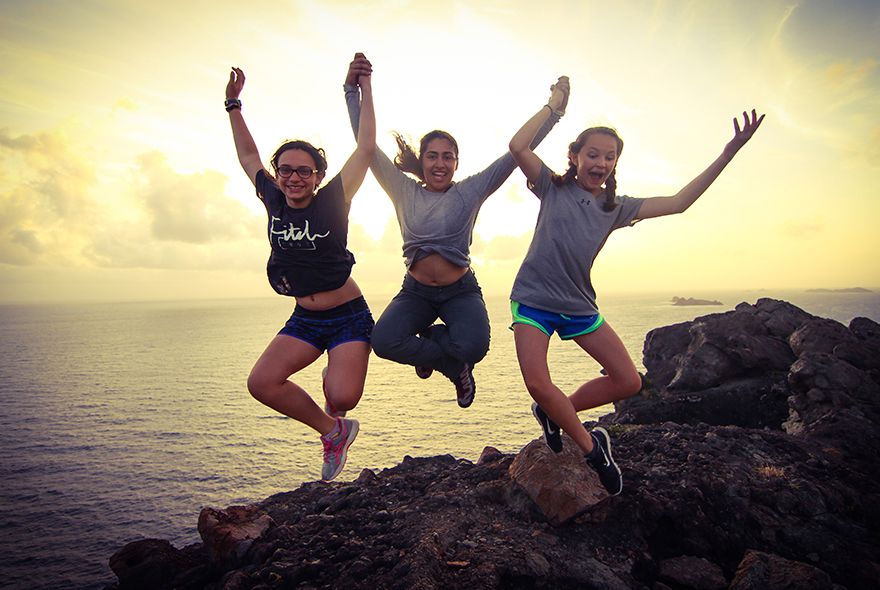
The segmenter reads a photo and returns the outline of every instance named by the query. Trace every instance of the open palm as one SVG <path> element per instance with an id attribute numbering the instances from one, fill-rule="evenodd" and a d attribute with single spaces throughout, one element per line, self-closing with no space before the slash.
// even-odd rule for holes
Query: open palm
<path id="1" fill-rule="evenodd" d="M 727 145 L 727 149 L 731 154 L 735 153 L 748 142 L 761 124 L 766 114 L 758 116 L 755 109 L 752 109 L 750 116 L 745 110 L 743 113 L 744 120 L 742 128 L 739 122 L 738 117 L 733 119 L 735 133 L 733 138 Z"/>

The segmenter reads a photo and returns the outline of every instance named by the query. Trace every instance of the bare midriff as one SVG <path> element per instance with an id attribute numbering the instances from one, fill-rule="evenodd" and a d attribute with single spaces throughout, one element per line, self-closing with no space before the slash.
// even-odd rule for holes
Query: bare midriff
<path id="1" fill-rule="evenodd" d="M 343 285 L 336 289 L 299 297 L 296 298 L 297 303 L 308 310 L 317 311 L 321 311 L 333 308 L 348 302 L 361 296 L 363 294 L 353 278 L 349 277 Z"/>
<path id="2" fill-rule="evenodd" d="M 459 280 L 469 269 L 469 267 L 462 267 L 451 263 L 440 255 L 435 253 L 419 260 L 411 265 L 408 272 L 420 283 L 429 286 L 447 286 Z"/>

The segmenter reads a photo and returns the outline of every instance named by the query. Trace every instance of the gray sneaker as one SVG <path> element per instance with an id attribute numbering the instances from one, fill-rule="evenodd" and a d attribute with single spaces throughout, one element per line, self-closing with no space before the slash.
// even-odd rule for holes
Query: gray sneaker
<path id="1" fill-rule="evenodd" d="M 338 417 L 346 417 L 346 410 L 338 410 L 332 405 L 327 397 L 326 384 L 326 379 L 329 367 L 325 366 L 322 371 L 322 387 L 325 397 L 324 411 L 330 416 L 335 418 Z"/>
<path id="2" fill-rule="evenodd" d="M 346 462 L 348 449 L 358 434 L 360 424 L 355 420 L 338 417 L 336 428 L 330 434 L 320 436 L 324 449 L 323 454 L 322 481 L 330 481 L 339 475 Z"/>

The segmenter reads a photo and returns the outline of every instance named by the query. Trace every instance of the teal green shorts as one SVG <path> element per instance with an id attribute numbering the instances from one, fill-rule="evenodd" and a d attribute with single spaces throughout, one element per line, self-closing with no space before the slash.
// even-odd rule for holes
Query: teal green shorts
<path id="1" fill-rule="evenodd" d="M 514 324 L 524 324 L 533 326 L 539 329 L 549 337 L 555 332 L 558 332 L 560 339 L 567 340 L 596 331 L 604 322 L 604 317 L 599 313 L 591 315 L 579 316 L 572 316 L 546 311 L 528 306 L 511 300 L 512 323 L 510 327 L 512 329 Z"/>

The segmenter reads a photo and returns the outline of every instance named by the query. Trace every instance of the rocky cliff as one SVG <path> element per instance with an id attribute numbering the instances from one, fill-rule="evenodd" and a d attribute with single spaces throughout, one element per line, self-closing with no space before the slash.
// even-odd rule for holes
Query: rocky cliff
<path id="1" fill-rule="evenodd" d="M 203 510 L 198 519 L 203 543 L 179 549 L 160 539 L 128 543 L 109 559 L 120 589 L 398 588 L 403 589 L 491 588 L 674 589 L 708 590 L 877 588 L 880 577 L 880 480 L 876 469 L 880 442 L 880 324 L 858 317 L 847 326 L 808 314 L 786 302 L 764 299 L 729 311 L 650 331 L 644 345 L 645 387 L 599 421 L 611 432 L 625 484 L 621 496 L 608 497 L 569 439 L 558 456 L 536 439 L 514 457 L 487 447 L 477 463 L 446 456 L 404 459 L 398 466 L 378 472 L 366 470 L 349 483 L 309 483 L 251 506 Z"/>

